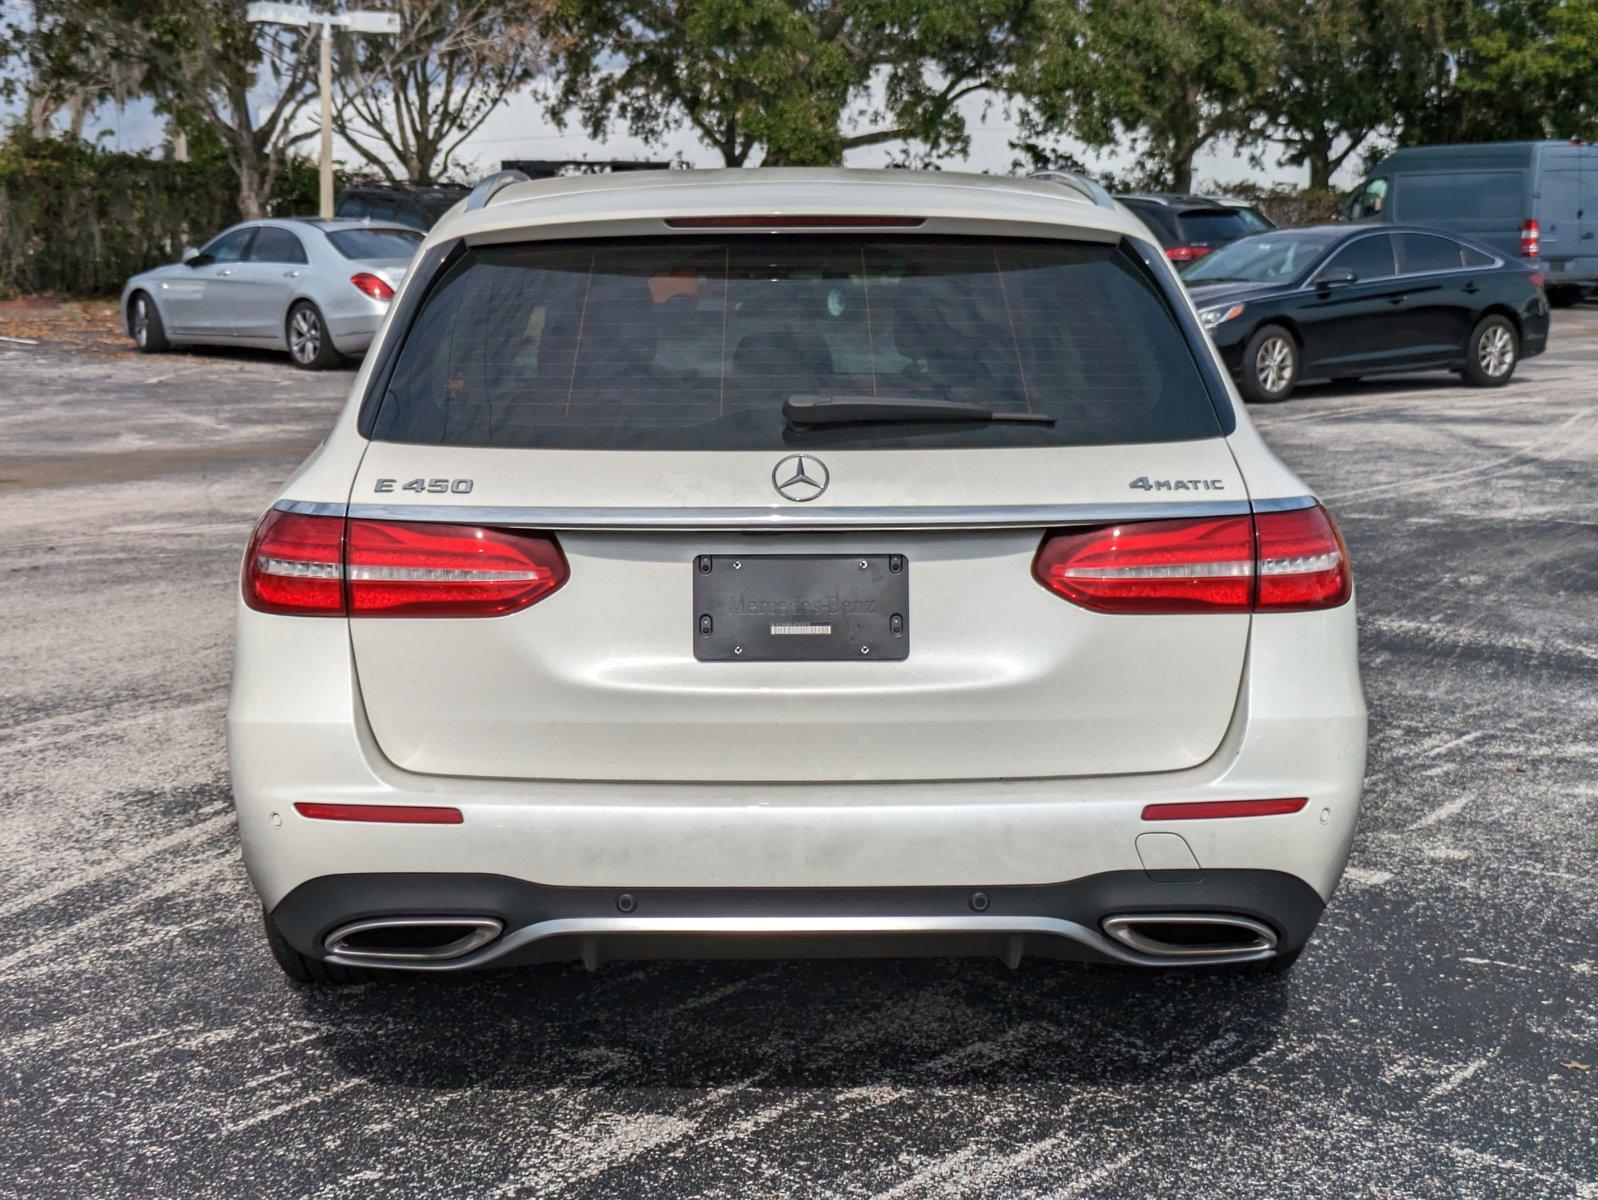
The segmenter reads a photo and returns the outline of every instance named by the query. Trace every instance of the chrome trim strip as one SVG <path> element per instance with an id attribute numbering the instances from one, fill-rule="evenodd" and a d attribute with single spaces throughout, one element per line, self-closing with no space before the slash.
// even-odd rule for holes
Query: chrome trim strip
<path id="1" fill-rule="evenodd" d="M 567 529 L 672 529 L 695 530 L 771 528 L 784 530 L 1020 528 L 1147 519 L 1240 515 L 1251 513 L 1291 511 L 1315 506 L 1319 501 L 1312 495 L 1244 500 L 1086 505 L 963 507 L 855 507 L 796 510 L 787 508 L 598 508 L 351 504 L 281 500 L 272 506 L 279 511 L 305 515 Z"/>
<path id="2" fill-rule="evenodd" d="M 1252 501 L 1252 512 L 1259 513 L 1294 511 L 1315 506 L 1319 503 L 1315 496 L 1302 495 L 1293 497 L 1258 499 Z"/>
<path id="3" fill-rule="evenodd" d="M 611 937 L 687 936 L 741 938 L 796 936 L 887 936 L 988 935 L 997 937 L 1063 939 L 1080 945 L 1109 960 L 1137 966 L 1179 966 L 1191 961 L 1252 961 L 1269 956 L 1269 950 L 1231 951 L 1194 960 L 1133 952 L 1094 929 L 1060 918 L 1017 916 L 893 916 L 729 917 L 633 917 L 549 919 L 516 929 L 478 952 L 446 961 L 391 961 L 383 965 L 409 970 L 428 971 L 462 970 L 484 965 L 514 951 L 552 938 L 571 937 L 591 939 L 596 945 L 582 947 L 585 960 L 603 960 L 602 940 Z M 366 959 L 334 953 L 326 961 L 341 965 L 368 965 Z M 1023 949 L 1019 942 L 1005 945 L 1004 956 L 1017 962 Z M 1227 918 L 1246 924 L 1245 918 Z"/>
<path id="4" fill-rule="evenodd" d="M 499 919 L 475 917 L 427 917 L 418 916 L 370 919 L 349 923 L 328 934 L 324 941 L 324 950 L 339 961 L 354 964 L 378 962 L 388 965 L 400 962 L 434 962 L 458 959 L 482 947 L 500 935 L 504 925 Z M 345 945 L 346 939 L 364 932 L 394 928 L 435 928 L 441 926 L 470 928 L 471 932 L 443 945 L 428 950 L 368 949 L 352 948 Z"/>
<path id="5" fill-rule="evenodd" d="M 636 508 L 490 507 L 486 506 L 351 504 L 347 513 L 352 518 L 520 526 L 544 529 L 689 530 L 731 530 L 974 529 L 1029 528 L 1148 519 L 1246 515 L 1253 511 L 1247 500 L 1016 506 L 886 507 Z"/>
<path id="6" fill-rule="evenodd" d="M 1211 961 L 1243 954 L 1257 955 L 1276 951 L 1277 939 L 1274 930 L 1260 922 L 1245 917 L 1225 915 L 1140 913 L 1106 918 L 1102 923 L 1104 930 L 1109 936 L 1143 954 L 1158 958 Z M 1159 941 L 1140 934 L 1134 926 L 1147 923 L 1213 926 L 1224 926 L 1245 930 L 1254 935 L 1252 943 L 1240 946 L 1216 947 L 1191 946 Z"/>
<path id="7" fill-rule="evenodd" d="M 277 501 L 272 507 L 276 510 L 297 515 L 326 516 L 335 516 L 342 517 L 346 515 L 347 505 L 335 503 L 300 501 L 286 499 Z"/>

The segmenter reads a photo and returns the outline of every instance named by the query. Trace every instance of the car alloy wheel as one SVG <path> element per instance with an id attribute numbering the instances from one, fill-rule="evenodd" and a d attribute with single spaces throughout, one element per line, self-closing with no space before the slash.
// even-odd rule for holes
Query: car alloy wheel
<path id="1" fill-rule="evenodd" d="M 131 324 L 132 328 L 132 334 L 137 345 L 141 348 L 147 347 L 149 334 L 149 321 L 148 302 L 141 296 L 134 301 Z"/>
<path id="2" fill-rule="evenodd" d="M 290 326 L 290 348 L 295 361 L 301 364 L 309 364 L 317 358 L 321 350 L 322 330 L 316 313 L 308 307 L 301 307 L 293 316 Z"/>
<path id="3" fill-rule="evenodd" d="M 1260 344 L 1255 357 L 1255 370 L 1261 387 L 1266 393 L 1275 394 L 1285 391 L 1292 382 L 1294 373 L 1293 349 L 1283 337 L 1271 337 Z"/>
<path id="4" fill-rule="evenodd" d="M 1477 345 L 1477 358 L 1480 368 L 1488 377 L 1496 379 L 1504 377 L 1513 367 L 1515 360 L 1515 348 L 1512 332 L 1501 324 L 1494 324 L 1484 331 Z"/>

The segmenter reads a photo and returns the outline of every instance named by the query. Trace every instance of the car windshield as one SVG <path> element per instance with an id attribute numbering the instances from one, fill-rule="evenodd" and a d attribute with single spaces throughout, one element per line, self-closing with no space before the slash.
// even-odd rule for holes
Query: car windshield
<path id="1" fill-rule="evenodd" d="M 1334 235 L 1279 231 L 1248 237 L 1232 242 L 1193 264 L 1183 275 L 1189 285 L 1225 282 L 1270 283 L 1287 282 L 1300 276 L 1325 252 Z"/>
<path id="2" fill-rule="evenodd" d="M 399 442 L 575 449 L 939 448 L 1149 443 L 1218 436 L 1222 426 L 1189 344 L 1148 268 L 1123 246 L 1056 241 L 934 237 L 892 238 L 741 235 L 716 239 L 665 238 L 486 246 L 469 249 L 440 277 L 406 337 L 376 420 L 376 437 Z M 783 405 L 794 396 L 943 401 L 1052 418 L 1033 422 L 810 423 L 787 420 Z"/>
<path id="3" fill-rule="evenodd" d="M 327 238 L 343 256 L 350 259 L 409 259 L 424 239 L 422 233 L 406 229 L 370 228 L 360 228 L 330 231 Z"/>

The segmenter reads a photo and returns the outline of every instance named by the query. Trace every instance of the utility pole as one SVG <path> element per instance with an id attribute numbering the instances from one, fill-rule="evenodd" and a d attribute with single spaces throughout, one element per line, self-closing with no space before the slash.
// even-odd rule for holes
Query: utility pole
<path id="1" fill-rule="evenodd" d="M 304 4 L 260 2 L 247 4 L 246 19 L 253 23 L 271 23 L 297 27 L 320 26 L 319 67 L 320 114 L 319 215 L 324 219 L 333 217 L 332 116 L 332 31 L 335 26 L 357 33 L 394 35 L 400 32 L 400 19 L 398 14 L 357 10 L 333 14 L 317 13 Z"/>
<path id="2" fill-rule="evenodd" d="M 332 121 L 331 106 L 332 76 L 332 24 L 324 20 L 321 24 L 319 76 L 320 104 L 319 195 L 319 216 L 327 220 L 333 216 Z"/>

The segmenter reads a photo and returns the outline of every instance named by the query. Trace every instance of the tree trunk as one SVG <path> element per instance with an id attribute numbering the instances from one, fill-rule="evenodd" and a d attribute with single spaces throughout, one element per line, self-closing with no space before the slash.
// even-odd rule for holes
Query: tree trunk
<path id="1" fill-rule="evenodd" d="M 246 220 L 254 220 L 263 217 L 264 188 L 262 176 L 258 166 L 252 159 L 240 163 L 238 170 L 238 203 L 241 219 Z"/>
<path id="2" fill-rule="evenodd" d="M 1323 146 L 1314 146 L 1306 158 L 1309 171 L 1309 187 L 1313 190 L 1331 190 L 1331 176 L 1334 168 L 1327 148 Z"/>
<path id="3" fill-rule="evenodd" d="M 1185 193 L 1192 190 L 1194 151 L 1185 151 L 1171 163 L 1170 174 L 1173 191 Z"/>

